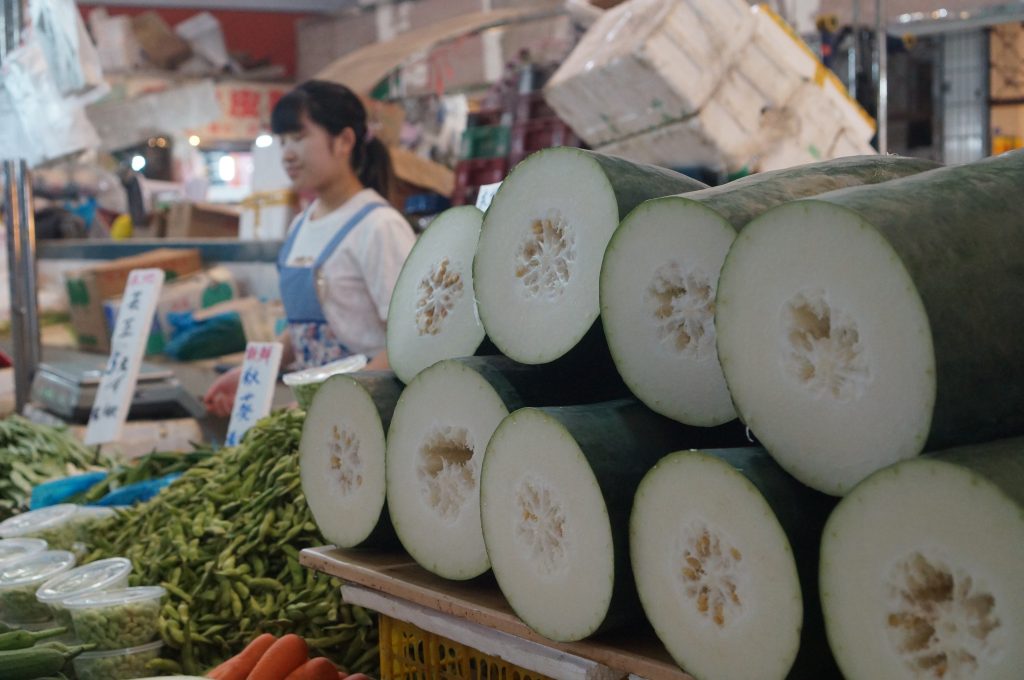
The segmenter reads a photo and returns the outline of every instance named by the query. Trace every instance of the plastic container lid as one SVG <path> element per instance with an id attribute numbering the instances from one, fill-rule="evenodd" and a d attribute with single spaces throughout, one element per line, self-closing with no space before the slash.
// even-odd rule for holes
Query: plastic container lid
<path id="1" fill-rule="evenodd" d="M 74 567 L 76 562 L 75 555 L 69 551 L 59 550 L 48 550 L 15 559 L 0 566 L 0 590 L 12 589 L 36 583 L 42 583 L 57 575 Z"/>
<path id="2" fill-rule="evenodd" d="M 285 374 L 282 377 L 282 382 L 289 387 L 298 385 L 313 384 L 322 382 L 332 375 L 359 371 L 367 365 L 368 359 L 365 355 L 357 354 L 331 363 Z"/>
<path id="3" fill-rule="evenodd" d="M 128 656 L 158 650 L 165 644 L 160 640 L 154 642 L 139 646 L 114 650 L 97 650 L 84 652 L 75 657 L 75 661 L 81 661 L 118 656 Z"/>
<path id="4" fill-rule="evenodd" d="M 0 523 L 0 538 L 12 538 L 35 534 L 59 527 L 73 519 L 80 507 L 73 504 L 59 504 L 13 516 Z"/>
<path id="5" fill-rule="evenodd" d="M 95 592 L 71 597 L 63 601 L 63 605 L 69 610 L 107 607 L 151 600 L 159 600 L 168 592 L 161 586 L 139 586 L 133 587 Z"/>
<path id="6" fill-rule="evenodd" d="M 10 539 L 0 539 L 0 565 L 11 560 L 41 552 L 47 549 L 47 543 L 45 540 L 33 538 L 14 538 Z"/>
<path id="7" fill-rule="evenodd" d="M 104 591 L 126 577 L 132 570 L 132 563 L 127 559 L 119 557 L 102 560 L 66 571 L 49 580 L 40 587 L 36 594 L 39 601 L 48 604 L 57 603 L 75 596 L 82 596 L 100 591 Z"/>

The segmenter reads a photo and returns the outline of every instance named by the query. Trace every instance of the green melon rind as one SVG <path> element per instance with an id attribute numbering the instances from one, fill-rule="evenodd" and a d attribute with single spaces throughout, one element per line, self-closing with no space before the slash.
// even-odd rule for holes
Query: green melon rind
<path id="1" fill-rule="evenodd" d="M 670 203 L 700 211 L 735 237 L 748 223 L 770 209 L 783 203 L 848 187 L 881 183 L 938 168 L 939 164 L 929 160 L 891 156 L 855 156 L 752 175 L 723 185 L 676 195 L 650 199 L 640 204 L 625 217 L 609 242 L 601 275 L 601 309 L 603 318 L 613 293 L 607 273 L 609 256 L 629 240 L 637 224 L 654 205 Z M 704 417 L 686 410 L 678 404 L 663 400 L 648 390 L 646 385 L 634 379 L 628 367 L 633 353 L 627 350 L 628 340 L 617 342 L 609 334 L 609 327 L 605 320 L 604 330 L 613 360 L 631 391 L 653 411 L 687 424 L 698 426 L 717 426 L 737 417 L 735 408 L 724 408 L 714 417 Z"/>
<path id="2" fill-rule="evenodd" d="M 636 490 L 643 477 L 666 453 L 685 448 L 712 446 L 734 446 L 746 441 L 744 432 L 736 427 L 708 428 L 690 428 L 654 413 L 635 400 L 622 399 L 590 405 L 520 409 L 510 414 L 496 430 L 492 442 L 525 411 L 535 411 L 556 422 L 577 445 L 588 463 L 601 491 L 610 524 L 614 553 L 614 575 L 609 607 L 603 620 L 595 622 L 588 635 L 618 627 L 637 620 L 642 614 L 631 569 L 628 546 L 629 519 Z M 572 641 L 558 631 L 550 630 L 541 622 L 524 621 L 536 631 L 555 641 Z M 485 456 L 481 471 L 481 504 L 485 503 L 489 456 Z M 506 592 L 510 604 L 515 611 L 515 594 Z M 486 534 L 485 543 L 501 539 Z M 495 571 L 501 583 L 499 566 Z"/>

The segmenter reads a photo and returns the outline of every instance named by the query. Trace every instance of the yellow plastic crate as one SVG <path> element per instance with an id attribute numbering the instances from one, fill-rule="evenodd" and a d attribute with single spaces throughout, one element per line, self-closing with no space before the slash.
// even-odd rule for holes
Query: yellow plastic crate
<path id="1" fill-rule="evenodd" d="M 411 624 L 380 614 L 379 620 L 380 668 L 381 680 L 447 680 L 451 679 L 492 680 L 552 680 L 547 677 L 511 664 L 499 658 L 483 654 L 469 647 L 421 629 Z"/>

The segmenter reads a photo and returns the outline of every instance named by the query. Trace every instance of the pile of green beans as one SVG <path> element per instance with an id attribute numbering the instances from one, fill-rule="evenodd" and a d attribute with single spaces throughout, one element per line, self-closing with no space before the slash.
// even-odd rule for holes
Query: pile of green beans
<path id="1" fill-rule="evenodd" d="M 285 410 L 265 418 L 249 431 L 239 446 L 227 449 L 198 464 L 148 502 L 123 510 L 93 533 L 95 549 L 86 561 L 121 555 L 133 560 L 132 585 L 160 584 L 169 591 L 158 622 L 167 660 L 160 670 L 198 674 L 240 651 L 251 639 L 264 632 L 280 635 L 293 632 L 305 638 L 311 649 L 334 660 L 350 672 L 378 672 L 377 630 L 374 620 L 363 609 L 340 602 L 340 582 L 300 566 L 299 550 L 324 544 L 300 488 L 298 448 L 305 413 Z"/>

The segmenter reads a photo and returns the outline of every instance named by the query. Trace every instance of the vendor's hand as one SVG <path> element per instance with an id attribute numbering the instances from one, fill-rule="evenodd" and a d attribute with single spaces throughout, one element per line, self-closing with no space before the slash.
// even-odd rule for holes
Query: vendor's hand
<path id="1" fill-rule="evenodd" d="M 240 366 L 227 371 L 216 379 L 204 396 L 204 404 L 208 412 L 217 417 L 224 418 L 230 417 L 242 370 Z"/>

